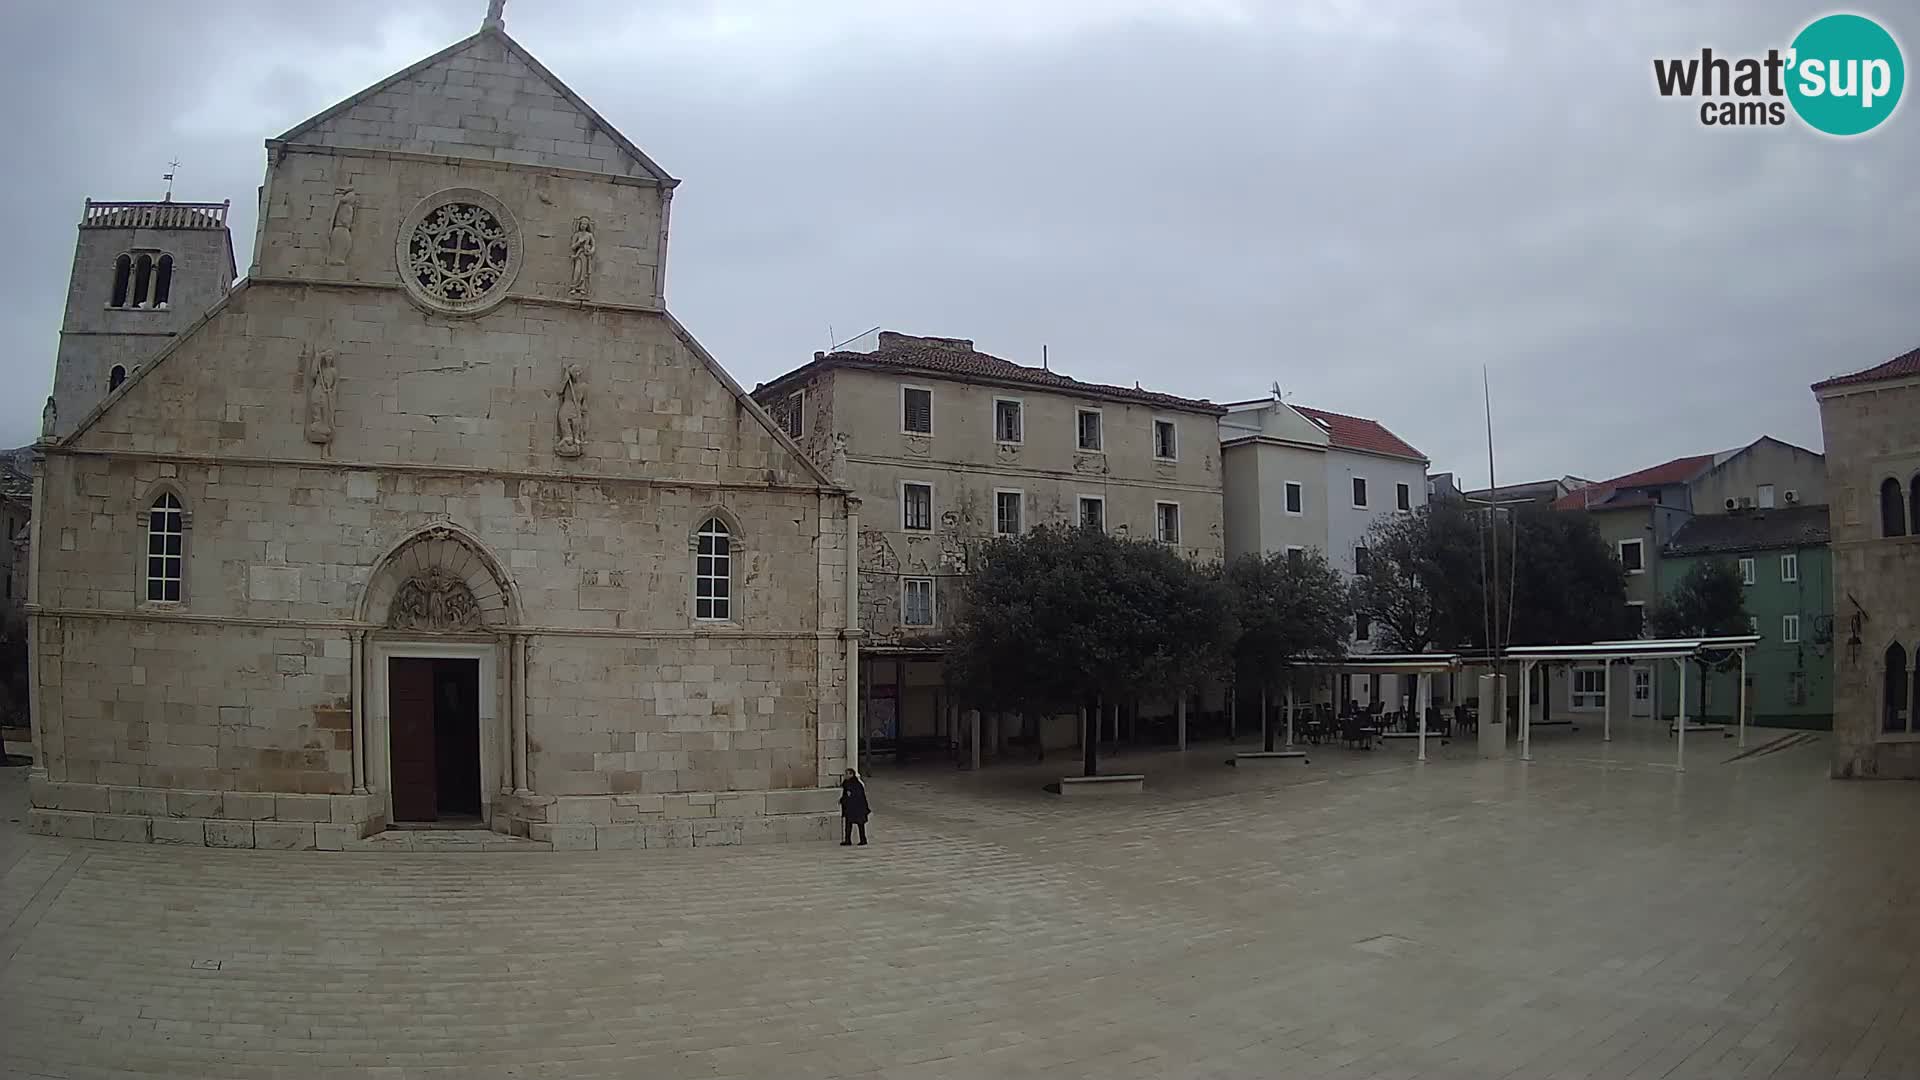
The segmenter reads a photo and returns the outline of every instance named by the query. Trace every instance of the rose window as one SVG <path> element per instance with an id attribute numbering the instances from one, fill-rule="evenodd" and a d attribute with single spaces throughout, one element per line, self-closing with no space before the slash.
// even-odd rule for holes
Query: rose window
<path id="1" fill-rule="evenodd" d="M 407 240 L 407 277 L 428 297 L 455 305 L 468 304 L 485 297 L 510 276 L 511 252 L 510 231 L 492 211 L 478 205 L 455 202 L 432 209 L 416 224 Z"/>

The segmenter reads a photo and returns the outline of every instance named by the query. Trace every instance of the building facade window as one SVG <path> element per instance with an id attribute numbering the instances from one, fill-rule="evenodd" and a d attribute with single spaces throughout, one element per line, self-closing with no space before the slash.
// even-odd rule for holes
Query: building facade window
<path id="1" fill-rule="evenodd" d="M 1647 703 L 1651 701 L 1652 684 L 1652 673 L 1650 669 L 1642 667 L 1634 667 L 1632 674 L 1632 698 L 1636 705 Z"/>
<path id="2" fill-rule="evenodd" d="M 1078 524 L 1082 527 L 1104 531 L 1106 526 L 1104 513 L 1105 499 L 1101 497 L 1081 496 L 1078 500 Z"/>
<path id="3" fill-rule="evenodd" d="M 1304 548 L 1297 546 L 1288 546 L 1285 551 L 1285 555 L 1288 563 L 1291 566 L 1297 567 L 1303 564 L 1304 560 Z"/>
<path id="4" fill-rule="evenodd" d="M 1782 616 L 1782 628 L 1781 639 L 1783 643 L 1800 643 L 1800 616 L 1796 614 Z"/>
<path id="5" fill-rule="evenodd" d="M 1364 613 L 1356 611 L 1353 616 L 1354 622 L 1354 639 L 1361 642 L 1368 641 L 1370 636 L 1370 624 L 1368 616 Z"/>
<path id="6" fill-rule="evenodd" d="M 1756 562 L 1754 558 L 1744 557 L 1737 560 L 1739 574 L 1743 584 L 1750 586 L 1756 584 Z"/>
<path id="7" fill-rule="evenodd" d="M 731 618 L 731 555 L 732 539 L 727 525 L 716 516 L 702 522 L 696 536 L 695 619 L 701 621 L 725 621 Z"/>
<path id="8" fill-rule="evenodd" d="M 120 308 L 127 306 L 131 290 L 133 261 L 131 255 L 123 254 L 116 259 L 115 268 L 109 303 L 109 307 Z"/>
<path id="9" fill-rule="evenodd" d="M 1798 575 L 1797 553 L 1780 556 L 1780 580 L 1784 583 L 1794 583 L 1799 580 Z"/>
<path id="10" fill-rule="evenodd" d="M 1644 572 L 1643 541 L 1636 539 L 1620 541 L 1618 545 L 1619 558 L 1628 574 L 1638 574 Z"/>
<path id="11" fill-rule="evenodd" d="M 1017 536 L 1023 532 L 1023 505 L 1024 493 L 1017 490 L 997 490 L 995 494 L 995 533 L 1000 536 Z"/>
<path id="12" fill-rule="evenodd" d="M 1360 576 L 1368 576 L 1370 572 L 1370 553 L 1366 547 L 1355 547 L 1354 558 L 1355 575 Z"/>
<path id="13" fill-rule="evenodd" d="M 109 302 L 111 308 L 163 310 L 169 306 L 174 262 L 172 255 L 147 251 L 126 253 L 116 258 Z"/>
<path id="14" fill-rule="evenodd" d="M 1606 679 L 1607 669 L 1603 667 L 1578 667 L 1572 671 L 1570 706 L 1575 709 L 1599 711 L 1606 707 Z"/>
<path id="15" fill-rule="evenodd" d="M 902 397 L 902 432 L 906 434 L 932 435 L 933 431 L 933 394 L 930 388 L 903 386 L 901 391 Z"/>
<path id="16" fill-rule="evenodd" d="M 1352 480 L 1352 503 L 1355 508 L 1366 508 L 1368 504 L 1367 479 L 1355 476 Z"/>
<path id="17" fill-rule="evenodd" d="M 1910 531 L 1914 535 L 1920 535 L 1920 473 L 1912 479 L 1909 504 L 1909 508 L 1912 515 L 1912 527 Z"/>
<path id="18" fill-rule="evenodd" d="M 994 425 L 996 442 L 1008 444 L 1021 444 L 1024 438 L 1023 411 L 1023 402 L 1013 399 L 994 399 Z"/>
<path id="19" fill-rule="evenodd" d="M 1763 509 L 1774 507 L 1776 497 L 1774 484 L 1762 484 L 1757 486 L 1756 495 L 1756 506 Z"/>
<path id="20" fill-rule="evenodd" d="M 1302 484 L 1295 482 L 1286 482 L 1284 486 L 1285 512 L 1292 515 L 1299 515 L 1303 513 L 1304 501 Z"/>
<path id="21" fill-rule="evenodd" d="M 933 516 L 932 507 L 933 493 L 932 484 L 904 482 L 901 487 L 902 529 L 908 531 L 931 531 Z"/>
<path id="22" fill-rule="evenodd" d="M 1907 733 L 1911 730 L 1908 694 L 1909 690 L 1906 674 L 1907 654 L 1898 641 L 1889 645 L 1884 655 L 1883 682 L 1883 731 L 1889 733 Z"/>
<path id="23" fill-rule="evenodd" d="M 930 578 L 902 578 L 902 625 L 914 627 L 932 627 L 935 623 L 934 592 L 934 581 Z"/>
<path id="24" fill-rule="evenodd" d="M 1156 518 L 1156 536 L 1159 541 L 1170 544 L 1178 544 L 1181 540 L 1181 517 L 1179 504 L 1172 502 L 1155 502 Z"/>
<path id="25" fill-rule="evenodd" d="M 1177 460 L 1177 440 L 1176 427 L 1173 421 L 1156 419 L 1153 423 L 1154 439 L 1154 455 L 1157 460 L 1170 461 Z"/>
<path id="26" fill-rule="evenodd" d="M 1396 508 L 1401 511 L 1411 511 L 1411 490 L 1410 485 L 1403 483 L 1396 483 Z"/>
<path id="27" fill-rule="evenodd" d="M 1645 601 L 1630 601 L 1626 603 L 1627 635 L 1631 638 L 1639 638 L 1644 636 L 1646 631 L 1645 606 Z"/>
<path id="28" fill-rule="evenodd" d="M 174 603 L 181 601 L 184 557 L 184 517 L 182 505 L 172 493 L 164 493 L 152 504 L 148 516 L 148 551 L 146 567 L 147 599 L 152 602 Z"/>
<path id="29" fill-rule="evenodd" d="M 1883 536 L 1888 538 L 1906 536 L 1906 512 L 1900 481 L 1891 477 L 1884 479 L 1880 489 L 1880 498 Z"/>
<path id="30" fill-rule="evenodd" d="M 803 437 L 805 432 L 804 409 L 806 396 L 804 390 L 791 393 L 786 400 L 785 410 L 782 417 L 782 427 L 790 437 L 797 440 Z"/>
<path id="31" fill-rule="evenodd" d="M 1086 452 L 1098 452 L 1103 451 L 1102 413 L 1099 409 L 1076 409 L 1077 449 Z"/>
<path id="32" fill-rule="evenodd" d="M 109 375 L 109 391 L 117 389 L 127 379 L 127 369 L 122 365 L 114 365 L 111 369 Z"/>

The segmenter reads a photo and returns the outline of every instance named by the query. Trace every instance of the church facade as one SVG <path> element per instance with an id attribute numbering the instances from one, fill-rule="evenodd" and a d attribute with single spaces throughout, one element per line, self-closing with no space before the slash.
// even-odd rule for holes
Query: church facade
<path id="1" fill-rule="evenodd" d="M 827 836 L 848 748 L 849 672 L 857 663 L 849 492 L 808 459 L 666 310 L 663 283 L 673 180 L 512 40 L 494 16 L 479 32 L 270 141 L 250 275 L 125 377 L 62 371 L 39 449 L 30 592 L 36 758 L 31 826 L 57 835 L 237 847 L 340 848 L 399 824 L 471 825 L 573 848 L 723 844 Z"/>

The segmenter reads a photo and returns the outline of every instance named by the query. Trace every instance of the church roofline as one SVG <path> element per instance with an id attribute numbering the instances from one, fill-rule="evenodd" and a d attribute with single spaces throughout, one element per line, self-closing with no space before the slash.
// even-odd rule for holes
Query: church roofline
<path id="1" fill-rule="evenodd" d="M 559 93 L 601 130 L 622 150 L 636 160 L 659 185 L 670 188 L 680 183 L 656 163 L 500 27 L 489 23 L 479 31 L 361 90 L 267 141 L 268 147 L 291 142 L 312 129 L 393 85 L 467 48 L 488 35 L 496 36 L 508 50 L 541 77 L 553 85 Z"/>

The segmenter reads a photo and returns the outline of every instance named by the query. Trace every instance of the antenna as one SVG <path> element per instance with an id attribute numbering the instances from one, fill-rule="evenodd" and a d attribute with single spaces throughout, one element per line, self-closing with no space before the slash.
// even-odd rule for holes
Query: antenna
<path id="1" fill-rule="evenodd" d="M 1050 370 L 1048 351 L 1048 346 L 1043 343 L 1043 370 Z"/>
<path id="2" fill-rule="evenodd" d="M 177 159 L 168 162 L 168 170 L 164 173 L 162 178 L 167 185 L 163 201 L 170 201 L 173 183 L 175 179 L 175 174 L 180 163 Z"/>

